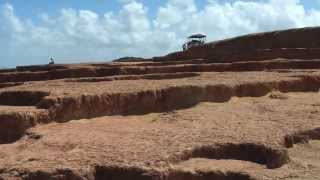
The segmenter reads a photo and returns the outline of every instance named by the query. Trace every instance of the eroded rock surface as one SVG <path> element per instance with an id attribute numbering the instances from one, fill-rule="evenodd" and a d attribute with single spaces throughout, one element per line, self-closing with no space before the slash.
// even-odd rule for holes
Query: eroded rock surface
<path id="1" fill-rule="evenodd" d="M 184 61 L 153 61 L 63 65 L 25 66 L 0 71 L 0 179 L 29 180 L 104 180 L 207 180 L 211 179 L 230 180 L 255 180 L 292 179 L 297 180 L 318 179 L 320 172 L 319 142 L 320 138 L 320 60 L 305 58 L 299 59 L 298 54 L 308 52 L 309 56 L 317 55 L 317 39 L 312 46 L 306 45 L 303 50 L 293 49 L 301 40 L 295 40 L 288 51 L 290 55 L 298 57 L 294 60 L 276 59 L 267 60 L 255 54 L 257 61 L 230 62 L 218 63 L 210 59 L 188 59 Z M 249 39 L 256 38 L 279 38 L 278 33 L 273 32 L 268 34 L 249 35 Z M 235 42 L 240 46 L 245 39 L 240 38 L 221 42 L 212 46 L 229 47 L 228 42 Z M 290 30 L 287 38 L 292 36 L 302 30 Z M 318 32 L 318 28 L 304 30 L 308 32 Z M 262 50 L 272 52 L 278 50 Z"/>
<path id="2" fill-rule="evenodd" d="M 19 86 L 0 89 L 0 94 L 6 95 L 1 106 L 1 130 L 0 160 L 1 178 L 6 179 L 14 178 L 19 179 L 170 179 L 277 179 L 315 177 L 320 168 L 316 165 L 320 160 L 315 156 L 308 170 L 303 169 L 305 161 L 299 159 L 294 151 L 302 143 L 315 143 L 319 140 L 320 96 L 319 92 L 320 80 L 318 70 L 297 70 L 287 71 L 239 72 L 207 72 L 181 78 L 157 78 L 136 78 L 130 80 L 114 77 L 109 81 L 100 78 L 92 80 L 62 80 L 30 82 Z M 22 100 L 34 96 L 33 103 L 14 103 L 18 99 L 13 95 L 11 104 L 9 93 L 18 93 Z M 314 149 L 312 145 L 311 149 L 305 152 L 312 156 Z M 308 144 L 302 148 L 309 148 Z"/>

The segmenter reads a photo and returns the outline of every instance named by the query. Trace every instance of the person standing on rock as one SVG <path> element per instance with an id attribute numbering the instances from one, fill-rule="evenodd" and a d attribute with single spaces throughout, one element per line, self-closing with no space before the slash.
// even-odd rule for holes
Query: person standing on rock
<path id="1" fill-rule="evenodd" d="M 54 60 L 52 56 L 50 59 L 49 65 L 50 63 L 50 65 L 54 64 Z"/>

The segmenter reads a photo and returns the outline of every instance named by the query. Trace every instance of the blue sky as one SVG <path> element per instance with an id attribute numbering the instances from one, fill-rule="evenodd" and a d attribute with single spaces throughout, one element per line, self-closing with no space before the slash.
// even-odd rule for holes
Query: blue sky
<path id="1" fill-rule="evenodd" d="M 65 9 L 70 8 L 80 10 L 89 10 L 94 12 L 100 15 L 102 15 L 107 12 L 112 11 L 116 12 L 120 10 L 124 2 L 117 0 L 59 0 L 49 1 L 51 0 L 27 0 L 27 2 L 22 0 L 0 0 L 0 4 L 10 3 L 15 9 L 18 16 L 31 19 L 35 21 L 35 22 L 39 20 L 39 14 L 45 13 L 49 14 L 53 16 L 58 16 L 61 9 Z M 148 16 L 151 18 L 155 17 L 157 12 L 158 7 L 163 5 L 167 2 L 164 0 L 140 0 L 140 2 L 144 4 L 148 9 Z M 199 6 L 204 5 L 206 1 L 201 0 L 196 2 Z"/>
<path id="2" fill-rule="evenodd" d="M 70 63 L 100 61 L 107 61 L 118 57 L 129 56 L 149 57 L 161 55 L 174 51 L 180 50 L 185 37 L 193 33 L 207 33 L 209 41 L 216 40 L 249 33 L 290 28 L 320 25 L 320 0 L 217 0 L 57 0 L 53 1 L 49 0 L 0 0 L 0 67 L 13 67 L 17 65 L 38 64 L 45 64 L 52 55 L 58 63 Z"/>
<path id="3" fill-rule="evenodd" d="M 27 2 L 22 0 L 0 0 L 0 4 L 9 3 L 15 7 L 17 15 L 28 18 L 33 18 L 31 19 L 37 20 L 37 16 L 42 13 L 47 13 L 53 15 L 58 15 L 59 11 L 64 8 L 83 9 L 90 10 L 95 12 L 99 14 L 103 14 L 109 11 L 118 11 L 121 7 L 122 3 L 116 0 L 57 0 L 53 1 L 47 0 L 28 0 Z M 148 9 L 148 13 L 150 17 L 155 17 L 158 7 L 163 6 L 168 1 L 164 0 L 140 0 Z M 320 9 L 320 1 L 314 0 L 304 0 L 300 2 L 308 9 L 314 8 L 315 9 Z M 194 2 L 196 3 L 197 7 L 202 8 L 207 4 L 207 0 L 198 0 Z M 225 3 L 231 3 L 237 0 L 219 0 Z"/>

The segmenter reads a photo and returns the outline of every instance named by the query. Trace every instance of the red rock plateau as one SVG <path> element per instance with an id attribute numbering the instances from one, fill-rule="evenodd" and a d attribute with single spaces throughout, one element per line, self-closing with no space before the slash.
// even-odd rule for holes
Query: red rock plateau
<path id="1" fill-rule="evenodd" d="M 24 66 L 0 71 L 0 179 L 7 180 L 152 180 L 295 180 L 320 179 L 320 57 L 319 28 L 306 28 L 251 35 L 210 43 L 203 47 L 177 53 L 179 57 L 170 55 L 143 62 L 121 62 L 88 64 Z"/>

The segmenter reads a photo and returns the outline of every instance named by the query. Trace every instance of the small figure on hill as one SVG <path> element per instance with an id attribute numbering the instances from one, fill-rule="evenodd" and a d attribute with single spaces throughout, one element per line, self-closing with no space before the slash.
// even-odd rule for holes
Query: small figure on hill
<path id="1" fill-rule="evenodd" d="M 50 60 L 49 65 L 51 65 L 55 64 L 54 60 L 51 56 Z"/>

